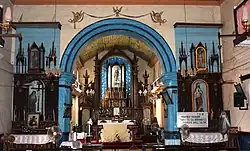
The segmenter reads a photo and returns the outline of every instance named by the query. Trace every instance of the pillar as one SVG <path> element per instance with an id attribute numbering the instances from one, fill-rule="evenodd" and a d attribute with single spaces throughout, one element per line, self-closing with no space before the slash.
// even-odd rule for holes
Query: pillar
<path id="1" fill-rule="evenodd" d="M 63 133 L 63 136 L 62 141 L 68 139 L 68 135 L 70 131 L 70 117 L 64 117 L 64 112 L 65 108 L 64 104 L 71 104 L 71 86 L 72 84 L 75 80 L 75 78 L 72 73 L 68 73 L 64 72 L 65 73 L 61 73 L 59 80 L 59 91 L 58 108 L 58 120 L 59 126 Z"/>
<path id="2" fill-rule="evenodd" d="M 166 73 L 161 79 L 161 80 L 167 88 L 167 91 L 171 99 L 173 104 L 169 104 L 167 105 L 168 109 L 168 114 L 167 118 L 164 119 L 164 129 L 174 135 L 171 136 L 174 137 L 175 137 L 178 131 L 177 125 L 177 121 L 178 103 L 178 96 L 177 77 L 177 73 L 175 72 L 169 72 L 171 73 Z M 165 94 L 164 96 L 166 96 Z"/>

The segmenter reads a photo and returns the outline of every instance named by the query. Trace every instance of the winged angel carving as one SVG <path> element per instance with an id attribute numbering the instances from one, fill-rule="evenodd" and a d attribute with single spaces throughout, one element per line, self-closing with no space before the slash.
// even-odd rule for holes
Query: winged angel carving
<path id="1" fill-rule="evenodd" d="M 154 23 L 159 23 L 160 25 L 165 23 L 166 22 L 168 21 L 166 19 L 162 19 L 162 17 L 163 11 L 160 12 L 160 13 L 152 11 L 150 14 L 151 18 Z"/>
<path id="2" fill-rule="evenodd" d="M 73 15 L 73 19 L 69 19 L 70 24 L 71 23 L 74 23 L 74 28 L 75 30 L 76 28 L 76 24 L 75 23 L 77 22 L 81 22 L 84 18 L 84 13 L 82 10 L 79 12 L 73 12 L 72 10 Z"/>
<path id="3" fill-rule="evenodd" d="M 76 29 L 76 23 L 79 22 L 83 21 L 85 15 L 94 18 L 102 18 L 117 17 L 121 17 L 119 16 L 130 18 L 139 18 L 144 17 L 150 15 L 153 22 L 161 25 L 167 22 L 167 20 L 166 19 L 162 19 L 163 11 L 159 12 L 152 11 L 151 13 L 148 13 L 140 15 L 134 16 L 122 13 L 122 8 L 124 7 L 113 7 L 113 14 L 108 15 L 104 16 L 97 16 L 90 14 L 87 13 L 82 11 L 82 9 L 80 12 L 76 12 L 72 11 L 73 15 L 73 19 L 69 19 L 69 22 L 74 24 L 74 29 Z"/>

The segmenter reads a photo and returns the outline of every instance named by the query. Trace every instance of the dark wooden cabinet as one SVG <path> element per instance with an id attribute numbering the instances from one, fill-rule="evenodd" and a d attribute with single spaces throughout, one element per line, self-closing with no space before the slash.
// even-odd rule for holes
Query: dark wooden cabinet
<path id="1" fill-rule="evenodd" d="M 28 119 L 30 114 L 38 114 L 39 118 L 38 122 L 39 122 L 38 126 L 39 125 L 38 129 L 44 129 L 42 128 L 41 127 L 41 121 L 52 121 L 52 123 L 56 122 L 58 119 L 58 78 L 56 77 L 49 77 L 44 74 L 30 74 L 26 73 L 28 74 L 15 74 L 14 77 L 14 90 L 13 107 L 14 111 L 13 118 L 14 121 L 12 125 L 13 129 L 18 129 L 17 127 L 21 128 L 22 127 L 27 124 L 29 119 Z M 33 107 L 31 101 L 32 94 L 35 90 L 36 93 L 35 98 L 36 99 L 34 105 L 35 105 L 35 109 L 29 109 Z"/>

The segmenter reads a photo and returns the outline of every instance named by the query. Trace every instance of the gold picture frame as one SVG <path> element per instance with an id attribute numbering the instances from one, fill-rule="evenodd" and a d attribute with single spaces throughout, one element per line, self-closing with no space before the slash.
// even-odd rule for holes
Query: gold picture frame
<path id="1" fill-rule="evenodd" d="M 205 72 L 203 71 L 207 72 L 208 68 L 207 67 L 207 52 L 206 48 L 201 44 L 203 43 L 199 43 L 195 49 L 195 64 L 196 72 L 201 72 L 201 71 Z"/>
<path id="2" fill-rule="evenodd" d="M 28 127 L 33 128 L 38 128 L 39 124 L 39 118 L 40 114 L 39 114 L 33 113 L 35 114 L 28 114 L 27 123 Z"/>

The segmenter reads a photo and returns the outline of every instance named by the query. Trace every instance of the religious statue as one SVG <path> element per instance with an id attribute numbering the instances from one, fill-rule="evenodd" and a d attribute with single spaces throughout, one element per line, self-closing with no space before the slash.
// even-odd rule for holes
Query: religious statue
<path id="1" fill-rule="evenodd" d="M 231 125 L 229 122 L 226 112 L 223 111 L 220 116 L 219 119 L 219 127 L 220 131 L 223 136 L 224 138 L 224 136 L 228 131 Z"/>
<path id="2" fill-rule="evenodd" d="M 117 67 L 114 72 L 114 78 L 115 82 L 118 82 L 119 78 L 119 71 Z"/>
<path id="3" fill-rule="evenodd" d="M 36 91 L 31 91 L 33 92 L 29 95 L 28 99 L 29 105 L 29 113 L 36 113 L 36 109 L 37 97 Z"/>
<path id="4" fill-rule="evenodd" d="M 205 59 L 204 56 L 205 58 L 204 54 L 204 50 L 202 49 L 198 49 L 198 67 L 201 68 L 205 68 Z"/>
<path id="5" fill-rule="evenodd" d="M 198 112 L 204 112 L 203 105 L 203 92 L 200 86 L 200 83 L 196 83 L 196 86 L 194 92 L 194 99 L 196 106 L 195 111 Z"/>
<path id="6" fill-rule="evenodd" d="M 113 75 L 112 80 L 112 87 L 119 87 L 121 83 L 121 78 L 120 80 L 121 74 L 121 69 L 119 65 L 116 65 L 112 67 L 112 77 Z"/>

